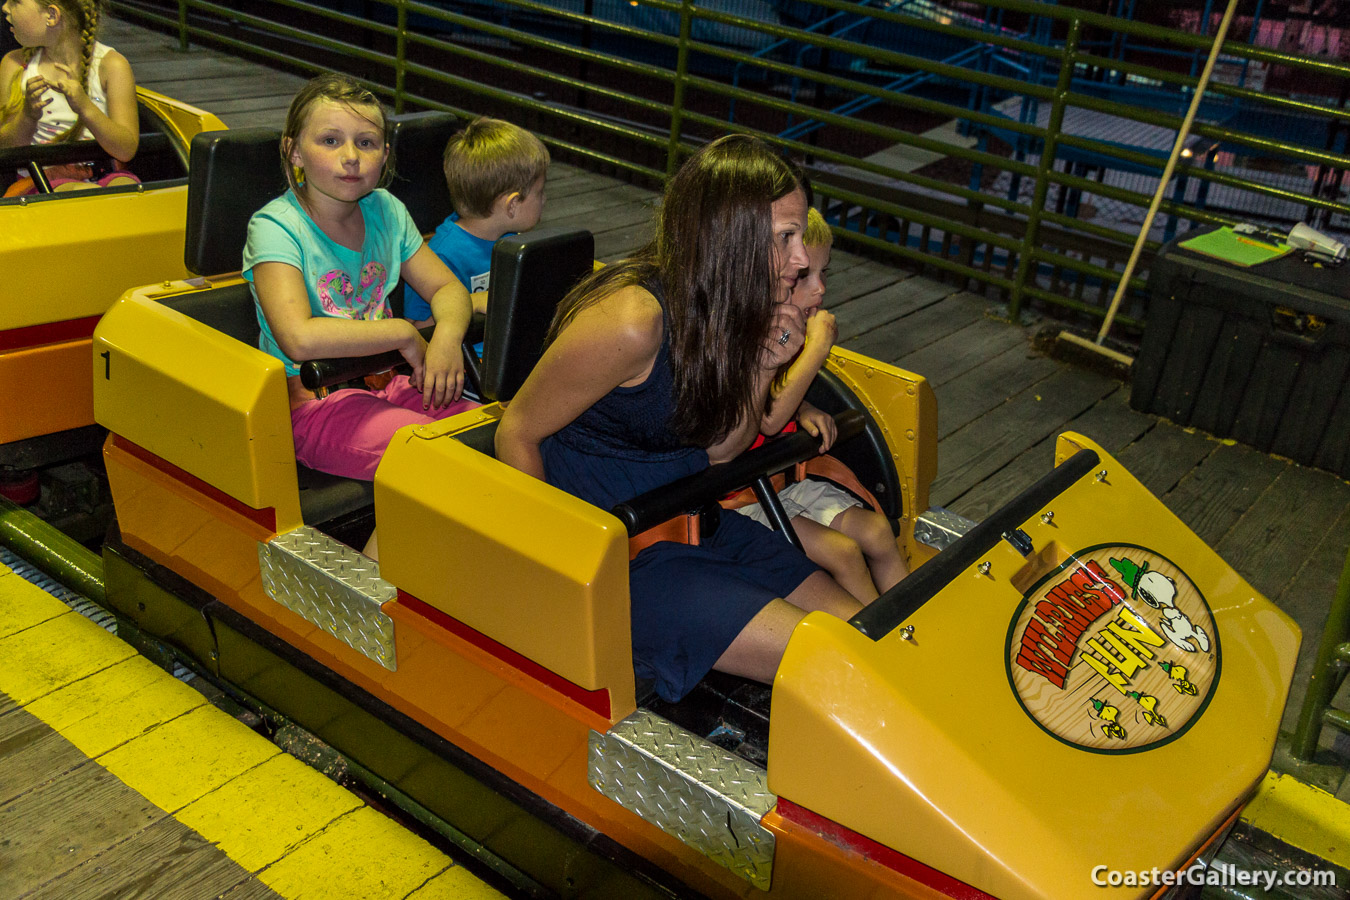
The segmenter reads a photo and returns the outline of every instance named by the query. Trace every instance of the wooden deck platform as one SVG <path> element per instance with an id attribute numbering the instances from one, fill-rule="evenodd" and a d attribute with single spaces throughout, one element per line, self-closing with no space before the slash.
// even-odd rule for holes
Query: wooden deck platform
<path id="1" fill-rule="evenodd" d="M 1080 430 L 1105 446 L 1174 512 L 1251 583 L 1301 623 L 1305 639 L 1283 728 L 1292 728 L 1350 536 L 1350 483 L 1323 471 L 1312 469 L 1131 410 L 1126 384 L 1048 358 L 1032 349 L 1029 330 L 992 319 L 989 302 L 945 283 L 841 250 L 834 252 L 826 302 L 838 318 L 842 345 L 927 376 L 933 384 L 939 404 L 939 467 L 931 501 L 973 519 L 982 518 L 1052 467 L 1053 438 L 1063 430 Z M 303 79 L 202 49 L 180 54 L 172 38 L 112 20 L 105 29 L 105 41 L 128 55 L 141 84 L 215 112 L 230 126 L 281 125 L 288 100 Z M 543 225 L 578 225 L 595 231 L 598 258 L 619 259 L 646 241 L 655 193 L 567 165 L 554 164 L 549 176 Z"/>

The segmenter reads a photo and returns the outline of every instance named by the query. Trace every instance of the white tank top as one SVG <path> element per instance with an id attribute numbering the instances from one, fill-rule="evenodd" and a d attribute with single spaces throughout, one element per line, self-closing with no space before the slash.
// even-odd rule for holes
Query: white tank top
<path id="1" fill-rule="evenodd" d="M 49 89 L 43 97 L 52 99 L 50 103 L 44 108 L 33 137 L 32 144 L 50 143 L 76 123 L 77 117 L 64 95 L 57 91 Z M 107 115 L 107 98 L 99 76 L 103 57 L 111 50 L 109 46 L 96 42 L 89 69 L 86 90 L 89 96 L 99 110 Z M 22 75 L 24 85 L 38 73 L 38 67 L 43 55 L 43 49 L 39 48 L 29 62 Z M 75 138 L 83 140 L 93 139 L 92 133 L 85 127 Z"/>

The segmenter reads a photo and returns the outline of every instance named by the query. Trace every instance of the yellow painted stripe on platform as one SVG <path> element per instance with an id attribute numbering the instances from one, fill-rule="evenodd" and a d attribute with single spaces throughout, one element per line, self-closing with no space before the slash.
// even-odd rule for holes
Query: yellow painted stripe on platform
<path id="1" fill-rule="evenodd" d="M 1286 775 L 1268 772 L 1254 798 L 1243 811 L 1242 817 L 1255 827 L 1290 845 L 1327 860 L 1343 868 L 1350 868 L 1350 807 L 1330 793 Z"/>
<path id="2" fill-rule="evenodd" d="M 21 705 L 25 705 L 66 685 L 114 665 L 136 655 L 136 650 L 80 615 L 69 611 L 61 601 L 47 595 L 48 602 L 67 609 L 68 614 L 55 616 L 0 640 L 0 688 Z M 9 613 L 11 592 L 17 593 L 18 599 L 13 605 L 21 611 L 35 606 L 26 590 L 15 591 L 17 582 L 33 587 L 15 576 L 4 580 L 4 601 L 0 608 L 0 619 Z"/>
<path id="3" fill-rule="evenodd" d="M 163 670 L 143 657 L 133 657 L 59 689 L 27 705 L 26 709 L 52 727 L 88 756 L 96 757 L 139 736 L 155 726 L 207 704 L 206 698 L 199 692 L 173 678 L 166 678 Z"/>
<path id="4" fill-rule="evenodd" d="M 8 579 L 0 583 L 4 587 L 0 592 L 0 608 L 4 611 L 0 620 L 0 638 L 6 637 L 62 615 L 74 614 L 70 608 L 41 589 L 13 573 L 8 567 L 0 565 L 0 579 Z"/>
<path id="5" fill-rule="evenodd" d="M 152 729 L 143 735 L 98 757 L 99 763 L 166 812 L 173 813 L 281 752 L 279 748 L 265 740 L 238 721 L 211 706 L 204 706 Z"/>
<path id="6" fill-rule="evenodd" d="M 206 702 L 201 695 L 135 653 L 134 649 L 0 564 L 0 689 L 146 798 L 213 843 L 278 893 L 289 898 L 398 898 L 413 895 L 419 900 L 502 900 L 499 894 L 419 837 L 363 804 L 361 800 Z"/>
<path id="7" fill-rule="evenodd" d="M 335 820 L 361 806 L 360 799 L 293 757 L 282 753 L 190 804 L 175 816 L 179 821 L 205 835 L 219 835 L 218 844 L 231 858 L 250 871 L 257 871 L 274 863 Z"/>
<path id="8" fill-rule="evenodd" d="M 363 807 L 339 819 L 323 832 L 263 872 L 258 876 L 272 889 L 287 896 L 300 896 L 308 886 L 323 885 L 321 895 L 328 900 L 366 900 L 378 897 L 403 897 L 449 868 L 451 861 L 424 841 L 368 807 Z M 342 877 L 333 877 L 340 868 Z"/>

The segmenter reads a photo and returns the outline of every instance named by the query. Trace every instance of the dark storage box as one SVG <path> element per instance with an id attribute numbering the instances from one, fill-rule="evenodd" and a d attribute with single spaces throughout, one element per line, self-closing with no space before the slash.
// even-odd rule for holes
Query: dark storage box
<path id="1" fill-rule="evenodd" d="M 1350 478 L 1350 291 L 1350 265 L 1335 269 L 1313 267 L 1294 254 L 1247 269 L 1177 247 L 1190 234 L 1167 245 L 1153 264 L 1148 282 L 1151 304 L 1140 351 L 1132 373 L 1132 407 Z"/>

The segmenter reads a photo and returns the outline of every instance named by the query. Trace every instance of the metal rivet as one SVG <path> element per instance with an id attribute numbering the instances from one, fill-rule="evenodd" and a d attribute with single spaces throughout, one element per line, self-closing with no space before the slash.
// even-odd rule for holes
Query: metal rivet
<path id="1" fill-rule="evenodd" d="M 1108 474 L 1107 470 L 1103 469 L 1098 472 L 1095 477 L 1098 482 L 1105 482 Z"/>
<path id="2" fill-rule="evenodd" d="M 1053 511 L 1047 511 L 1041 516 L 1041 520 L 1044 524 L 1048 525 L 1052 524 L 1054 517 Z"/>
<path id="3" fill-rule="evenodd" d="M 984 561 L 977 566 L 979 574 L 987 576 L 991 569 L 991 563 L 988 561 Z"/>
<path id="4" fill-rule="evenodd" d="M 915 629 L 913 625 L 907 625 L 900 630 L 900 635 L 901 639 L 908 641 L 914 640 L 914 633 Z"/>

